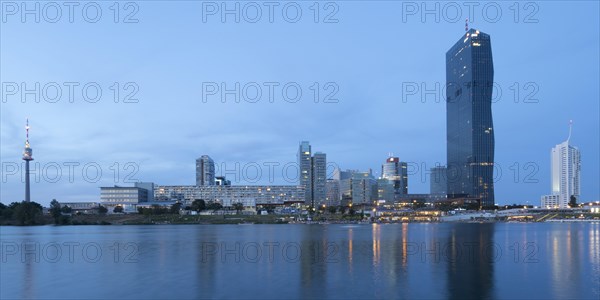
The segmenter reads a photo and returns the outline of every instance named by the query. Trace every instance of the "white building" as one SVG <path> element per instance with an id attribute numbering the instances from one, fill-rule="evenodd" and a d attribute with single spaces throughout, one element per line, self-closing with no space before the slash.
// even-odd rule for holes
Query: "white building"
<path id="1" fill-rule="evenodd" d="M 147 189 L 140 187 L 127 187 L 115 186 L 113 187 L 100 187 L 101 191 L 100 197 L 101 199 L 101 204 L 107 208 L 111 213 L 116 206 L 121 206 L 125 212 L 137 212 L 137 205 L 141 203 L 148 202 L 148 196 L 149 192 Z"/>
<path id="2" fill-rule="evenodd" d="M 194 186 L 170 186 L 156 185 L 154 191 L 156 199 L 160 201 L 178 201 L 186 203 L 190 203 L 196 199 L 201 199 L 207 201 L 215 201 L 220 203 L 224 206 L 228 206 L 232 203 L 240 202 L 246 207 L 251 207 L 257 205 L 279 205 L 304 202 L 305 189 L 301 186 L 279 185 L 257 185 L 249 186 L 243 185 L 238 186 L 230 185 Z"/>
<path id="3" fill-rule="evenodd" d="M 559 195 L 543 195 L 541 199 L 541 207 L 544 208 L 558 208 L 559 206 Z"/>
<path id="4" fill-rule="evenodd" d="M 580 180 L 581 164 L 580 151 L 575 147 L 570 144 L 571 128 L 568 139 L 552 148 L 551 155 L 551 195 L 542 196 L 541 201 L 541 207 L 546 208 L 567 208 L 571 196 L 575 196 L 578 201 L 580 194 Z"/>

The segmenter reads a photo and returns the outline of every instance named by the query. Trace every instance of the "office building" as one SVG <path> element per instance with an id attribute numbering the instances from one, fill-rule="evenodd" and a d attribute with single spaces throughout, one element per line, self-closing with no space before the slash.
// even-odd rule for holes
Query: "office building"
<path id="1" fill-rule="evenodd" d="M 147 202 L 154 202 L 154 183 L 152 182 L 136 182 L 135 184 L 134 182 L 134 187 L 137 187 L 142 188 L 147 190 Z"/>
<path id="2" fill-rule="evenodd" d="M 494 158 L 494 129 L 492 115 L 492 93 L 494 77 L 494 71 L 490 36 L 475 29 L 469 29 L 446 54 L 446 78 L 447 140 L 447 190 L 449 198 L 474 198 L 479 199 L 481 207 L 494 207 L 494 184 L 493 180 Z"/>
<path id="3" fill-rule="evenodd" d="M 398 157 L 389 157 L 386 161 L 382 166 L 382 178 L 391 181 L 395 193 L 400 194 L 408 194 L 408 187 L 407 162 L 401 162 Z"/>
<path id="4" fill-rule="evenodd" d="M 394 202 L 396 192 L 394 184 L 395 183 L 391 180 L 390 180 L 382 178 L 376 180 L 377 195 L 376 200 L 381 202 L 392 203 Z"/>
<path id="5" fill-rule="evenodd" d="M 311 159 L 311 171 L 312 181 L 311 185 L 312 189 L 312 206 L 315 207 L 320 206 L 326 203 L 326 196 L 327 170 L 326 153 L 316 152 Z"/>
<path id="6" fill-rule="evenodd" d="M 297 154 L 299 173 L 299 185 L 304 187 L 305 193 L 305 203 L 309 205 L 312 203 L 312 156 L 311 147 L 308 141 L 302 141 L 299 146 L 298 154 Z"/>
<path id="7" fill-rule="evenodd" d="M 325 205 L 330 206 L 339 206 L 341 202 L 340 187 L 340 181 L 335 179 L 327 179 L 326 186 L 326 198 Z"/>
<path id="8" fill-rule="evenodd" d="M 196 185 L 199 186 L 211 185 L 215 185 L 215 165 L 213 159 L 207 155 L 203 155 L 196 160 Z"/>
<path id="9" fill-rule="evenodd" d="M 109 212 L 112 212 L 115 206 L 119 206 L 123 207 L 124 212 L 137 212 L 137 205 L 141 203 L 148 202 L 148 190 L 144 188 L 138 187 L 128 187 L 114 186 L 112 187 L 100 187 L 101 191 L 100 200 L 101 198 L 101 204 L 107 208 Z"/>
<path id="10" fill-rule="evenodd" d="M 356 170 L 348 170 L 344 171 L 340 171 L 338 176 L 340 179 L 340 192 L 342 205 L 346 205 L 350 204 L 357 205 L 370 205 L 375 201 L 378 195 L 376 178 L 375 180 L 370 169 L 368 172 L 360 172 Z"/>
<path id="11" fill-rule="evenodd" d="M 430 169 L 430 194 L 435 195 L 447 195 L 447 188 L 446 167 L 444 166 L 438 166 Z"/>

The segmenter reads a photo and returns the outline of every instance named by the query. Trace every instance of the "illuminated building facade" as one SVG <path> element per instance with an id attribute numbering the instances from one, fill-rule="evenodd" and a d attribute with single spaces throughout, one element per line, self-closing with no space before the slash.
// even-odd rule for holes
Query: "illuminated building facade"
<path id="1" fill-rule="evenodd" d="M 494 184 L 493 180 L 494 158 L 494 129 L 492 115 L 492 94 L 494 75 L 490 35 L 471 28 L 460 39 L 446 54 L 446 68 L 447 158 L 448 198 L 464 198 L 469 197 L 479 199 L 482 207 L 492 207 L 494 203 Z"/>

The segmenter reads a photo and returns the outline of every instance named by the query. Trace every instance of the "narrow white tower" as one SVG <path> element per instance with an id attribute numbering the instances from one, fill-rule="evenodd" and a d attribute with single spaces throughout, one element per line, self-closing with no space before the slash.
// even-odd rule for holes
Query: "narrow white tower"
<path id="1" fill-rule="evenodd" d="M 33 161 L 32 152 L 32 148 L 30 147 L 29 140 L 29 129 L 28 120 L 27 118 L 26 125 L 26 141 L 22 159 L 25 161 L 25 200 L 26 202 L 30 202 L 30 176 L 29 163 L 32 159 Z"/>

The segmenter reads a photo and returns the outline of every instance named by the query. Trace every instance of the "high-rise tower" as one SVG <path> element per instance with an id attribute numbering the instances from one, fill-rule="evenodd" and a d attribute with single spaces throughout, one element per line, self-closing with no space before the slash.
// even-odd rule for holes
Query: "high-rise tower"
<path id="1" fill-rule="evenodd" d="M 314 207 L 319 206 L 325 204 L 326 200 L 326 194 L 327 172 L 326 154 L 321 152 L 315 152 L 311 160 L 311 171 L 312 181 L 311 185 L 312 189 L 312 201 L 311 205 Z"/>
<path id="2" fill-rule="evenodd" d="M 407 162 L 401 162 L 398 157 L 392 157 L 390 156 L 382 166 L 382 178 L 390 181 L 393 185 L 394 190 L 395 194 L 408 194 L 408 187 Z"/>
<path id="3" fill-rule="evenodd" d="M 313 204 L 312 197 L 312 156 L 311 147 L 308 141 L 302 141 L 299 146 L 298 153 L 299 179 L 299 185 L 304 186 L 305 190 L 305 204 L 311 205 Z"/>
<path id="4" fill-rule="evenodd" d="M 490 36 L 475 29 L 469 29 L 446 54 L 447 150 L 447 162 L 448 198 L 478 198 L 482 207 L 491 207 L 495 204 L 493 175 L 494 163 L 494 132 L 492 116 L 492 93 L 494 73 Z"/>
<path id="5" fill-rule="evenodd" d="M 567 140 L 553 147 L 551 151 L 551 185 L 552 195 L 543 196 L 541 206 L 545 208 L 567 208 L 572 197 L 579 201 L 580 193 L 581 155 L 579 149 L 570 144 L 572 123 L 570 123 L 569 134 Z"/>
<path id="6" fill-rule="evenodd" d="M 200 158 L 196 159 L 196 185 L 199 186 L 211 185 L 215 185 L 215 167 L 214 160 L 207 155 L 202 155 Z"/>
<path id="7" fill-rule="evenodd" d="M 22 158 L 25 162 L 25 200 L 26 202 L 30 202 L 30 174 L 29 163 L 32 159 L 33 161 L 32 152 L 32 148 L 30 147 L 29 138 L 29 130 L 30 128 L 28 124 L 28 120 L 27 118 L 26 125 L 26 141 L 23 154 L 23 158 Z"/>

